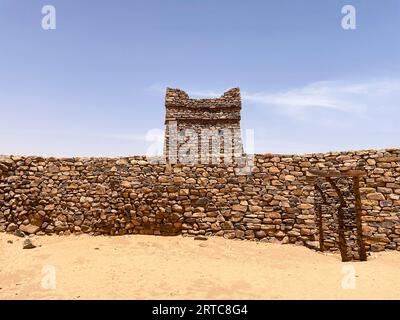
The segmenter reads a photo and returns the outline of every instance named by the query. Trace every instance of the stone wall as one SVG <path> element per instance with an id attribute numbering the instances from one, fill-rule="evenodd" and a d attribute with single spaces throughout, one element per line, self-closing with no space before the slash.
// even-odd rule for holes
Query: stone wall
<path id="1" fill-rule="evenodd" d="M 362 213 L 364 240 L 367 250 L 400 249 L 400 148 L 378 151 L 365 151 L 301 155 L 256 155 L 252 175 L 237 175 L 234 167 L 230 165 L 188 165 L 178 164 L 172 165 L 152 164 L 143 157 L 117 158 L 77 158 L 65 159 L 30 157 L 0 156 L 0 230 L 11 232 L 18 229 L 28 233 L 47 234 L 93 233 L 98 234 L 213 235 L 233 238 L 292 243 L 314 247 L 318 247 L 318 231 L 314 207 L 314 187 L 307 182 L 310 168 L 347 170 L 363 165 L 368 175 L 361 182 Z M 330 234 L 331 243 L 329 250 L 338 250 L 334 234 Z"/>
<path id="2" fill-rule="evenodd" d="M 213 159 L 225 157 L 230 158 L 237 156 L 241 156 L 243 152 L 240 127 L 241 111 L 241 105 L 240 88 L 235 88 L 231 89 L 224 93 L 221 97 L 212 99 L 193 99 L 189 97 L 187 93 L 179 89 L 175 89 L 167 88 L 165 99 L 166 112 L 165 119 L 165 131 L 164 154 L 167 162 L 174 163 L 205 163 L 199 159 L 200 155 L 207 153 L 208 162 L 217 162 Z"/>

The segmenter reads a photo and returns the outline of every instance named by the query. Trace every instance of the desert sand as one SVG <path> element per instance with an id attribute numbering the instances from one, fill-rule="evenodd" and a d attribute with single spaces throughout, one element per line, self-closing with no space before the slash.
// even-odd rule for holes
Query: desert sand
<path id="1" fill-rule="evenodd" d="M 372 254 L 367 262 L 341 263 L 339 255 L 316 252 L 300 246 L 274 244 L 229 240 L 213 237 L 206 241 L 196 241 L 192 238 L 179 236 L 171 237 L 143 236 L 139 235 L 110 237 L 82 235 L 78 236 L 36 236 L 32 238 L 37 247 L 33 249 L 22 249 L 23 239 L 12 235 L 0 233 L 0 299 L 396 299 L 400 298 L 400 252 L 385 252 Z M 355 286 L 342 286 L 343 280 L 351 266 L 355 269 Z"/>

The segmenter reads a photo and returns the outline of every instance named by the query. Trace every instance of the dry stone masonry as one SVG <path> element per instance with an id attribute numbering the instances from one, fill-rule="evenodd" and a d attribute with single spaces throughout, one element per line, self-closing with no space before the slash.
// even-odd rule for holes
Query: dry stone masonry
<path id="1" fill-rule="evenodd" d="M 233 88 L 224 93 L 220 98 L 208 99 L 193 99 L 189 97 L 187 93 L 179 89 L 175 89 L 167 88 L 165 102 L 166 109 L 164 155 L 168 163 L 214 163 L 226 161 L 243 154 L 243 148 L 241 139 L 240 122 L 241 101 L 239 88 Z"/>
<path id="2" fill-rule="evenodd" d="M 233 165 L 220 164 L 216 165 L 152 164 L 143 157 L 117 158 L 72 158 L 66 159 L 6 156 L 0 157 L 0 231 L 13 232 L 20 230 L 29 234 L 60 234 L 83 233 L 115 235 L 129 234 L 182 235 L 210 235 L 249 240 L 299 244 L 319 249 L 319 226 L 316 218 L 314 186 L 307 181 L 311 169 L 345 171 L 362 166 L 367 174 L 360 181 L 363 241 L 367 251 L 379 251 L 387 249 L 400 250 L 400 149 L 389 149 L 378 151 L 371 150 L 351 152 L 299 155 L 256 155 L 252 175 L 237 175 Z M 334 215 L 324 217 L 324 234 L 327 250 L 338 251 L 338 238 L 332 227 Z"/>

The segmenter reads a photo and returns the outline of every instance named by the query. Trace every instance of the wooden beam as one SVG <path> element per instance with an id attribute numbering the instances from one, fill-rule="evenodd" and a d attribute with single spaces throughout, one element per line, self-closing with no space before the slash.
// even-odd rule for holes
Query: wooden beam
<path id="1" fill-rule="evenodd" d="M 363 261 L 367 261 L 367 256 L 365 248 L 363 239 L 361 213 L 361 201 L 359 187 L 359 178 L 360 177 L 356 176 L 353 179 L 353 187 L 355 198 L 355 208 L 356 220 L 357 236 L 357 240 L 359 251 L 360 260 Z"/>

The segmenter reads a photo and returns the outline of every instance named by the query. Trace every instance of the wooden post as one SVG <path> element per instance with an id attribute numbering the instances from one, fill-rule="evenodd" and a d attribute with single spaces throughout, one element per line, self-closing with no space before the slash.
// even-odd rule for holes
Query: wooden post
<path id="1" fill-rule="evenodd" d="M 342 194 L 340 190 L 336 185 L 332 178 L 326 177 L 327 180 L 335 190 L 340 200 L 340 204 L 338 208 L 338 228 L 339 244 L 339 248 L 341 253 L 342 261 L 344 262 L 351 261 L 351 259 L 347 254 L 347 243 L 345 237 L 345 229 L 344 216 L 342 208 L 346 206 L 346 203 Z"/>
<path id="2" fill-rule="evenodd" d="M 367 256 L 363 240 L 362 226 L 361 213 L 361 200 L 359 188 L 359 177 L 354 175 L 353 180 L 353 186 L 355 198 L 355 211 L 356 217 L 357 239 L 357 244 L 358 242 L 360 260 L 363 261 L 367 261 Z"/>

